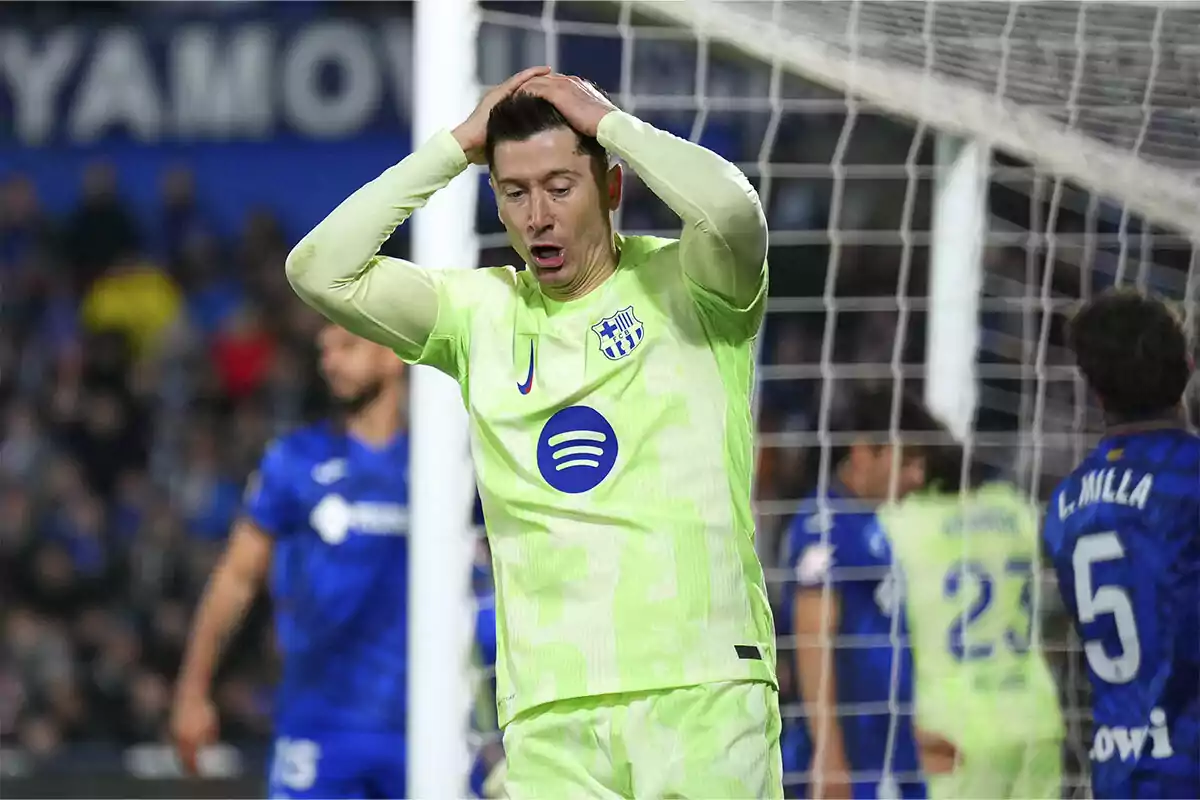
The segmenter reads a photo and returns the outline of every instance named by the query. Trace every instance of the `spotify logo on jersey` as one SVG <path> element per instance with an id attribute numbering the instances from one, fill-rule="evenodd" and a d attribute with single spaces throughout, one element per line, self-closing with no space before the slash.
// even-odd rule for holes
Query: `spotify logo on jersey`
<path id="1" fill-rule="evenodd" d="M 598 411 L 586 406 L 573 406 L 558 411 L 545 424 L 539 438 L 537 450 L 538 467 L 542 476 L 551 487 L 562 492 L 574 494 L 586 492 L 598 486 L 612 471 L 618 452 L 618 443 L 612 426 Z"/>

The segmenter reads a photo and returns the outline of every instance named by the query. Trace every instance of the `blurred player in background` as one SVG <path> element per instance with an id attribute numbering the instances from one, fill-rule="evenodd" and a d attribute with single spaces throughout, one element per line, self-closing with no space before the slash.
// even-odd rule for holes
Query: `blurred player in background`
<path id="1" fill-rule="evenodd" d="M 403 363 L 388 350 L 330 324 L 319 333 L 321 367 L 340 412 L 333 419 L 296 431 L 276 441 L 266 453 L 249 490 L 244 515 L 236 525 L 198 609 L 177 689 L 172 726 L 185 767 L 194 772 L 197 750 L 217 737 L 217 714 L 209 697 L 221 652 L 268 575 L 284 669 L 276 697 L 274 754 L 268 789 L 272 798 L 397 798 L 406 796 L 405 760 L 408 532 L 408 456 Z"/>
<path id="2" fill-rule="evenodd" d="M 1058 575 L 1061 593 L 1083 642 L 1093 697 L 1094 735 L 1090 755 L 1095 798 L 1200 798 L 1200 439 L 1188 430 L 1182 403 L 1193 366 L 1183 325 L 1163 302 L 1124 290 L 1102 295 L 1083 307 L 1070 323 L 1069 341 L 1080 371 L 1106 415 L 1106 435 L 1099 445 L 1052 494 L 1043 534 Z"/>
<path id="3" fill-rule="evenodd" d="M 1034 616 L 1039 546 L 1039 510 L 1011 483 L 985 482 L 978 461 L 966 465 L 967 488 L 963 493 L 964 452 L 960 446 L 942 446 L 928 450 L 927 490 L 880 509 L 877 522 L 890 543 L 903 579 L 902 600 L 914 667 L 915 713 L 919 746 L 930 797 L 948 800 L 1061 797 L 1062 789 L 1062 745 L 1064 726 L 1056 685 L 1038 640 Z"/>
<path id="4" fill-rule="evenodd" d="M 808 725 L 811 766 L 809 793 L 815 798 L 924 796 L 908 707 L 912 703 L 911 661 L 906 649 L 897 645 L 894 636 L 903 634 L 903 620 L 895 615 L 896 586 L 892 569 L 892 548 L 875 523 L 875 508 L 890 496 L 900 497 L 924 485 L 925 461 L 922 447 L 879 443 L 894 429 L 902 435 L 938 430 L 937 424 L 920 403 L 904 396 L 893 426 L 893 397 L 890 391 L 860 392 L 844 414 L 832 421 L 831 430 L 842 435 L 861 435 L 861 440 L 835 447 L 832 457 L 833 471 L 829 486 L 809 499 L 794 519 L 790 531 L 790 563 L 795 575 L 792 618 L 797 639 L 796 656 L 798 683 L 806 709 Z M 795 759 L 803 765 L 806 753 Z"/>
<path id="5" fill-rule="evenodd" d="M 498 712 L 504 731 L 509 796 L 776 797 L 782 793 L 773 622 L 757 555 L 751 506 L 753 345 L 765 307 L 767 230 L 759 199 L 741 171 L 717 155 L 619 111 L 588 82 L 536 68 L 518 74 L 486 95 L 474 113 L 454 131 L 443 131 L 342 203 L 297 245 L 288 258 L 288 276 L 300 296 L 331 319 L 394 349 L 408 361 L 434 366 L 459 381 L 470 412 L 474 460 L 495 566 L 498 639 Z M 488 164 L 501 220 L 526 269 L 432 270 L 376 254 L 381 244 L 428 197 L 466 169 L 469 162 Z M 609 157 L 621 157 L 684 222 L 680 240 L 617 236 L 611 219 L 622 197 L 622 168 Z"/>
<path id="6" fill-rule="evenodd" d="M 470 780 L 471 790 L 477 797 L 502 798 L 506 774 L 502 743 L 498 737 L 498 724 L 496 714 L 496 688 L 495 671 L 497 660 L 497 642 L 495 592 L 491 572 L 490 556 L 485 538 L 477 542 L 475 562 L 472 571 L 473 592 L 476 602 L 476 629 L 473 666 L 480 671 L 472 718 L 472 730 L 481 742 L 472 769 Z M 477 496 L 472 520 L 480 530 L 485 529 L 481 503 Z"/>

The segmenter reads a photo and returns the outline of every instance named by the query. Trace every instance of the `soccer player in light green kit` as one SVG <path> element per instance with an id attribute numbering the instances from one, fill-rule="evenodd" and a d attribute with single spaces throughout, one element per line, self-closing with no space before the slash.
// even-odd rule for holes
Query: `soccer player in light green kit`
<path id="1" fill-rule="evenodd" d="M 766 223 L 757 195 L 739 170 L 715 154 L 621 112 L 587 82 L 535 67 L 494 89 L 459 128 L 442 132 L 346 200 L 297 245 L 286 263 L 290 282 L 308 303 L 351 330 L 392 347 L 404 360 L 436 367 L 458 380 L 470 415 L 473 455 L 493 555 L 498 623 L 498 711 L 505 738 L 509 797 L 782 797 L 774 632 L 751 516 L 753 347 L 766 302 Z M 397 226 L 470 163 L 487 163 L 501 219 L 527 269 L 429 270 L 376 252 Z M 611 217 L 622 199 L 622 170 L 609 155 L 621 158 L 683 221 L 679 240 L 617 235 Z"/>
<path id="2" fill-rule="evenodd" d="M 880 509 L 877 516 L 891 543 L 904 580 L 904 605 L 914 665 L 915 714 L 922 764 L 932 799 L 1060 798 L 1063 725 L 1056 686 L 1037 639 L 1034 598 L 1040 541 L 1038 511 L 1016 487 L 1006 482 L 983 482 L 978 465 L 963 471 L 962 448 L 934 448 L 926 468 L 930 475 L 929 490 Z M 960 475 L 968 472 L 965 492 Z"/>

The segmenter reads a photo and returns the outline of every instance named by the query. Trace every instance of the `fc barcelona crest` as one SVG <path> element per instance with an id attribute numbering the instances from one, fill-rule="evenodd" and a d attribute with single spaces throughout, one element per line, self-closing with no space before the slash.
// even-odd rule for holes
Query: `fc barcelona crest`
<path id="1" fill-rule="evenodd" d="M 619 360 L 629 355 L 644 339 L 644 326 L 634 313 L 633 307 L 629 306 L 602 320 L 591 327 L 599 339 L 600 350 L 609 360 Z"/>

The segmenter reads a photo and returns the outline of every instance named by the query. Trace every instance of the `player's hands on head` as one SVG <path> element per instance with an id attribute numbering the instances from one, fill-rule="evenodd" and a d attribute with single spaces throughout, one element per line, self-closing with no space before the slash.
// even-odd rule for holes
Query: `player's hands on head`
<path id="1" fill-rule="evenodd" d="M 530 80 L 550 73 L 550 68 L 546 66 L 530 67 L 518 73 L 485 94 L 475 109 L 467 119 L 451 132 L 465 153 L 469 162 L 475 164 L 485 164 L 484 146 L 486 139 L 487 123 L 492 108 L 502 100 L 515 92 Z"/>
<path id="2" fill-rule="evenodd" d="M 218 734 L 218 715 L 215 707 L 208 697 L 185 692 L 175 696 L 170 723 L 172 736 L 181 762 L 186 773 L 190 775 L 197 775 L 197 760 L 199 752 L 205 747 L 216 742 Z"/>
<path id="3" fill-rule="evenodd" d="M 617 107 L 590 83 L 576 76 L 550 74 L 532 78 L 521 86 L 521 91 L 541 97 L 554 105 L 572 127 L 581 135 L 596 138 L 600 121 Z"/>

